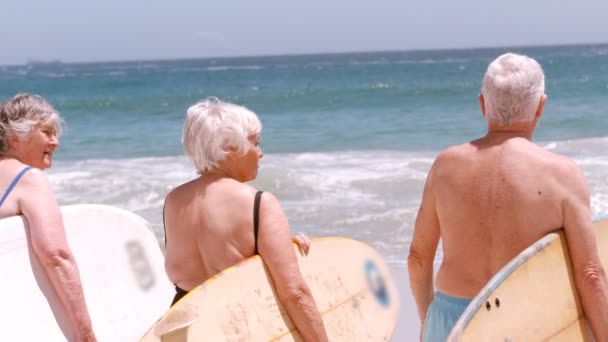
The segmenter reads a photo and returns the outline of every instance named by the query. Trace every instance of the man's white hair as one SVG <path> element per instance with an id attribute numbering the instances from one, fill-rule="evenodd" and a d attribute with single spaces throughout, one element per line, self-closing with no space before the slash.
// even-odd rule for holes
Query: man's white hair
<path id="1" fill-rule="evenodd" d="M 209 97 L 189 107 L 183 129 L 182 142 L 185 153 L 194 164 L 200 175 L 213 168 L 218 166 L 218 162 L 224 159 L 231 148 L 244 153 L 251 145 L 249 137 L 260 134 L 262 126 L 256 114 L 245 107 L 222 101 L 214 97 Z"/>
<path id="2" fill-rule="evenodd" d="M 482 93 L 484 98 L 487 120 L 492 121 L 504 126 L 514 123 L 528 122 L 534 119 L 541 98 L 545 93 L 544 73 L 538 62 L 527 56 L 512 53 L 508 53 L 500 56 L 489 65 L 483 79 Z"/>

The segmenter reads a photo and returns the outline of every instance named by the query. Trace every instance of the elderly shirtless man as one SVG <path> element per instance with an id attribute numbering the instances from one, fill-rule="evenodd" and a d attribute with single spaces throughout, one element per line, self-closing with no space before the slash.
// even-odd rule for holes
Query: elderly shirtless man
<path id="1" fill-rule="evenodd" d="M 416 300 L 422 327 L 422 340 L 443 342 L 470 301 L 495 274 L 513 258 L 534 242 L 550 232 L 563 227 L 570 252 L 576 285 L 585 314 L 598 341 L 608 341 L 608 288 L 605 274 L 598 256 L 595 233 L 592 228 L 589 191 L 584 174 L 573 160 L 546 151 L 531 142 L 533 132 L 542 114 L 546 98 L 544 91 L 544 74 L 539 64 L 529 57 L 509 53 L 499 57 L 489 65 L 483 80 L 482 92 L 479 98 L 481 112 L 487 121 L 488 133 L 483 137 L 466 144 L 448 148 L 437 157 L 428 174 L 416 223 L 408 260 L 411 287 Z M 433 285 L 433 262 L 440 237 L 443 244 L 444 257 L 436 278 L 436 291 Z"/>

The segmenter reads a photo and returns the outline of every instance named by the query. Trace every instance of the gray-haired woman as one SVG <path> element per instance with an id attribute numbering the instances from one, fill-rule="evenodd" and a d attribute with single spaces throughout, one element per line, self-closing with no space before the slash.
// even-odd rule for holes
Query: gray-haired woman
<path id="1" fill-rule="evenodd" d="M 51 167 L 53 155 L 59 144 L 58 138 L 62 125 L 62 119 L 59 113 L 41 97 L 28 94 L 19 94 L 0 103 L 0 193 L 4 193 L 0 201 L 0 218 L 17 215 L 23 215 L 27 221 L 32 248 L 60 300 L 61 304 L 69 319 L 72 331 L 63 331 L 69 341 L 96 341 L 85 302 L 77 265 L 67 242 L 61 214 L 49 182 L 42 170 Z"/>
<path id="2" fill-rule="evenodd" d="M 323 323 L 311 293 L 300 272 L 292 244 L 290 229 L 287 218 L 278 201 L 270 192 L 263 193 L 244 183 L 256 178 L 260 160 L 263 156 L 259 143 L 262 126 L 256 114 L 245 107 L 221 101 L 215 98 L 209 98 L 191 106 L 188 110 L 183 131 L 183 142 L 185 153 L 194 164 L 200 176 L 174 189 L 167 195 L 164 210 L 164 221 L 166 233 L 166 270 L 170 279 L 176 286 L 175 302 L 195 287 L 222 270 L 256 254 L 260 255 L 270 272 L 279 297 L 295 325 L 306 341 L 326 341 L 327 337 Z"/>

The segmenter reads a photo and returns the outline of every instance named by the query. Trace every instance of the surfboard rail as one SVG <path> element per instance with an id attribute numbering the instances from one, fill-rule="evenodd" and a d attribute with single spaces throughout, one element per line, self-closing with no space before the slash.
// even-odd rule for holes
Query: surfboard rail
<path id="1" fill-rule="evenodd" d="M 501 305 L 506 308 L 505 298 L 501 296 L 506 294 L 508 290 L 505 286 L 522 286 L 523 282 L 529 283 L 535 293 L 540 294 L 543 289 L 542 280 L 534 277 L 545 277 L 550 282 L 545 285 L 555 286 L 555 292 L 560 294 L 560 323 L 556 323 L 555 331 L 547 334 L 548 338 L 585 340 L 588 332 L 572 273 L 567 245 L 563 228 L 548 234 L 523 251 L 500 270 L 482 289 L 465 310 L 447 338 L 449 342 L 475 340 L 472 336 L 482 337 L 487 335 L 476 335 L 469 330 L 473 320 L 477 320 L 475 331 L 489 331 L 492 327 L 478 325 L 488 321 L 490 315 L 496 315 L 494 319 L 505 318 L 499 314 Z M 598 246 L 602 246 L 601 241 L 608 241 L 608 213 L 593 217 L 593 224 L 598 236 Z M 528 329 L 531 323 L 520 323 L 521 317 L 512 316 L 511 329 L 506 329 L 516 334 L 519 329 Z M 600 257 L 605 268 L 608 266 L 608 252 L 605 247 L 600 249 Z M 511 305 L 508 309 L 511 313 L 519 311 L 523 315 L 529 312 L 523 308 L 516 309 Z M 541 257 L 553 259 L 553 264 L 549 266 L 543 264 L 539 261 Z M 519 297 L 527 298 L 534 295 L 525 292 Z M 549 319 L 552 313 L 547 313 L 543 319 Z M 524 300 L 518 299 L 520 305 L 524 305 Z M 501 327 L 506 323 L 495 322 Z M 502 330 L 495 327 L 496 331 Z M 512 278 L 516 275 L 517 279 Z"/>
<path id="2" fill-rule="evenodd" d="M 537 254 L 556 239 L 560 237 L 557 231 L 548 234 L 537 241 L 514 258 L 497 273 L 478 294 L 467 307 L 455 325 L 448 338 L 448 341 L 459 341 L 458 337 L 463 331 L 480 308 L 488 304 L 491 306 L 489 299 L 492 294 L 503 282 L 511 274 L 522 265 Z"/>

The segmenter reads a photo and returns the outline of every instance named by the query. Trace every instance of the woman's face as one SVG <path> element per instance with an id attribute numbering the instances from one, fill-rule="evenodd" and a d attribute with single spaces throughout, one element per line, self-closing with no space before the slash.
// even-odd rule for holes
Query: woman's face
<path id="1" fill-rule="evenodd" d="M 253 135 L 247 138 L 251 144 L 249 148 L 244 153 L 240 152 L 235 152 L 232 156 L 234 162 L 233 167 L 234 177 L 241 182 L 253 181 L 257 176 L 259 165 L 259 160 L 263 157 L 263 153 L 259 145 L 260 139 L 260 135 Z"/>
<path id="2" fill-rule="evenodd" d="M 26 138 L 17 142 L 16 151 L 18 158 L 22 163 L 38 168 L 42 170 L 51 167 L 52 163 L 52 157 L 55 150 L 59 145 L 56 129 L 54 124 L 49 122 L 44 124 L 39 125 L 33 128 Z"/>

